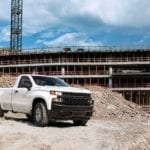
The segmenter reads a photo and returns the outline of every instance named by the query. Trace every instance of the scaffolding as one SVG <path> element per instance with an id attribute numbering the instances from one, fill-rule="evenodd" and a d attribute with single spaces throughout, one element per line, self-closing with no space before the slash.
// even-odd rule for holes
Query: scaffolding
<path id="1" fill-rule="evenodd" d="M 23 0 L 11 0 L 11 28 L 10 43 L 10 47 L 11 51 L 21 51 L 22 49 L 22 12 L 23 4 Z"/>

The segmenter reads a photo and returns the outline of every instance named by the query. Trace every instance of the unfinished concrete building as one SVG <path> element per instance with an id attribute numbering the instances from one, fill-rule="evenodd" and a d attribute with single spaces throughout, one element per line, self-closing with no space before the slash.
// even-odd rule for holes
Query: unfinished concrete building
<path id="1" fill-rule="evenodd" d="M 47 75 L 53 75 L 62 78 L 71 84 L 90 85 L 95 85 L 108 87 L 115 91 L 122 93 L 125 97 L 127 99 L 143 106 L 145 109 L 150 111 L 150 48 L 148 47 L 127 48 L 123 49 L 116 47 L 70 47 L 59 50 L 61 49 L 59 48 L 43 50 L 25 50 L 21 52 L 17 52 L 13 53 L 8 50 L 1 49 L 0 62 L 0 76 L 7 74 L 15 76 L 19 74 L 24 74 L 33 73 Z"/>

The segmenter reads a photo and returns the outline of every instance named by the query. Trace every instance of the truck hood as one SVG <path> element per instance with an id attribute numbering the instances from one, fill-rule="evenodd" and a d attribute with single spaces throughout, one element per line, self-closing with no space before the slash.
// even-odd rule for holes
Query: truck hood
<path id="1" fill-rule="evenodd" d="M 69 87 L 63 87 L 49 86 L 40 86 L 37 88 L 41 88 L 43 90 L 51 91 L 55 91 L 69 93 L 79 93 L 90 94 L 92 93 L 88 90 L 83 88 Z"/>

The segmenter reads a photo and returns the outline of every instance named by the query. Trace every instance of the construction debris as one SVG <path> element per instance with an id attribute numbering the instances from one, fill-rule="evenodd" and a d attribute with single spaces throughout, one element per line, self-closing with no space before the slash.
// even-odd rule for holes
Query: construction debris
<path id="1" fill-rule="evenodd" d="M 132 102 L 127 101 L 122 95 L 122 94 L 116 92 L 112 92 L 109 88 L 106 88 L 98 86 L 92 86 L 88 87 L 88 86 L 84 88 L 86 88 L 92 91 L 92 97 L 95 102 L 93 119 L 94 118 L 95 119 L 121 119 L 125 120 L 136 119 L 150 119 L 150 115 L 142 110 L 142 107 Z"/>
<path id="2" fill-rule="evenodd" d="M 14 86 L 16 79 L 16 77 L 5 75 L 7 76 L 4 76 L 0 77 L 0 87 L 5 88 L 9 88 Z"/>

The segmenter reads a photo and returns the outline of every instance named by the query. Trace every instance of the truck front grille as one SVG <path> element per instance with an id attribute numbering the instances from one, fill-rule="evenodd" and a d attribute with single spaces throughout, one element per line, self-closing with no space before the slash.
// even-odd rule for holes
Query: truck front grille
<path id="1" fill-rule="evenodd" d="M 73 93 L 62 93 L 64 94 L 60 97 L 63 99 L 63 104 L 66 105 L 79 105 L 82 106 L 80 105 L 85 106 L 89 106 L 91 103 L 91 95 L 89 94 Z"/>

